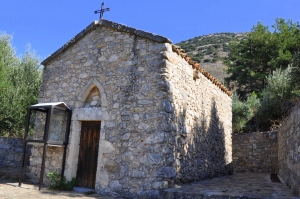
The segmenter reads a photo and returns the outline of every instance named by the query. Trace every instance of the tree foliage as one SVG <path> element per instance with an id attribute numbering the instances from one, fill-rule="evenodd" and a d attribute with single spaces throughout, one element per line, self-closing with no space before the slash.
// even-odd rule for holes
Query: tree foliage
<path id="1" fill-rule="evenodd" d="M 7 78 L 7 72 L 10 67 L 16 64 L 17 60 L 14 55 L 15 53 L 12 47 L 10 42 L 11 40 L 11 36 L 4 33 L 0 32 L 0 91 L 3 92 L 3 90 L 7 89 L 8 85 Z"/>
<path id="2" fill-rule="evenodd" d="M 298 51 L 294 54 L 292 64 L 293 68 L 292 69 L 291 76 L 292 84 L 295 89 L 300 90 L 300 51 Z"/>
<path id="3" fill-rule="evenodd" d="M 284 19 L 278 18 L 274 26 L 272 26 L 273 32 L 266 26 L 259 22 L 256 26 L 254 26 L 250 33 L 247 34 L 245 38 L 240 41 L 231 42 L 229 47 L 230 51 L 228 57 L 224 60 L 224 64 L 228 67 L 227 73 L 231 75 L 225 79 L 226 83 L 231 86 L 234 85 L 237 89 L 238 94 L 246 100 L 246 96 L 255 91 L 261 97 L 261 91 L 267 86 L 266 77 L 275 70 L 279 68 L 285 68 L 292 62 L 293 56 L 300 48 L 300 32 L 298 23 L 294 23 L 290 20 L 286 22 Z"/>
<path id="4" fill-rule="evenodd" d="M 291 84 L 292 80 L 292 75 L 293 67 L 289 66 L 285 69 L 280 68 L 274 71 L 266 77 L 267 86 L 261 91 L 261 97 L 259 101 L 253 93 L 249 96 L 248 96 L 246 101 L 241 101 L 237 96 L 239 95 L 234 94 L 232 99 L 233 123 L 233 131 L 235 132 L 240 131 L 271 130 L 278 127 L 282 121 L 283 118 L 288 115 L 298 99 L 299 94 L 299 90 Z"/>
<path id="5" fill-rule="evenodd" d="M 38 57 L 28 47 L 24 56 L 20 58 L 15 55 L 15 51 L 11 44 L 11 37 L 3 32 L 0 36 L 0 71 L 1 69 L 0 82 L 1 89 L 0 96 L 0 135 L 13 136 L 20 136 L 24 131 L 26 116 L 27 106 L 37 103 L 37 99 L 41 82 L 41 71 Z"/>

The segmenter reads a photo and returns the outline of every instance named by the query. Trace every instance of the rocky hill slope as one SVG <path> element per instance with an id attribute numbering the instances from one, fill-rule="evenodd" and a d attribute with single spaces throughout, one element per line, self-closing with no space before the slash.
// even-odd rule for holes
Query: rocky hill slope
<path id="1" fill-rule="evenodd" d="M 217 33 L 213 34 L 200 36 L 175 44 L 180 46 L 193 60 L 197 62 L 207 71 L 221 82 L 224 82 L 224 77 L 228 76 L 225 71 L 226 67 L 222 62 L 222 59 L 228 55 L 229 47 L 229 43 L 233 40 L 238 40 L 244 37 L 245 33 Z"/>

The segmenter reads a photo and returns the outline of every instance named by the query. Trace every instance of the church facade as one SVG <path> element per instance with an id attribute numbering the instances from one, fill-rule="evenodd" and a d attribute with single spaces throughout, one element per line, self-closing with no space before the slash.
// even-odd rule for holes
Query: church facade
<path id="1" fill-rule="evenodd" d="M 156 196 L 159 190 L 175 184 L 202 180 L 228 174 L 232 160 L 231 131 L 231 93 L 213 77 L 202 69 L 200 65 L 191 60 L 180 48 L 176 46 L 167 38 L 105 20 L 100 20 L 92 23 L 66 44 L 41 63 L 44 65 L 43 81 L 40 92 L 39 103 L 53 102 L 63 102 L 73 109 L 69 142 L 66 158 L 65 176 L 69 180 L 77 177 L 77 185 L 92 188 L 101 193 L 114 193 L 130 197 L 139 196 Z M 63 149 L 56 147 L 49 147 L 46 156 L 46 173 L 61 168 Z M 27 170 L 27 174 L 33 182 L 39 179 L 41 147 L 33 146 L 30 159 L 30 165 Z"/>

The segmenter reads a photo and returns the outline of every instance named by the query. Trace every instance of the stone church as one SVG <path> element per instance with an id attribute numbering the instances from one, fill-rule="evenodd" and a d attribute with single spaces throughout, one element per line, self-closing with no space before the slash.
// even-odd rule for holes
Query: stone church
<path id="1" fill-rule="evenodd" d="M 167 38 L 106 20 L 100 20 L 92 23 L 63 46 L 42 62 L 44 66 L 43 79 L 38 103 L 63 102 L 72 109 L 71 127 L 66 157 L 65 175 L 67 179 L 77 178 L 77 186 L 93 188 L 100 193 L 111 193 L 131 197 L 156 196 L 160 190 L 176 184 L 202 180 L 230 173 L 232 159 L 231 122 L 231 93 L 213 77 L 201 68 L 199 64 L 191 60 L 183 50 L 176 46 Z M 58 147 L 49 147 L 46 156 L 46 173 L 61 168 L 63 150 Z M 27 175 L 34 181 L 38 180 L 40 170 L 41 146 L 33 146 L 30 159 L 30 164 L 27 170 Z"/>

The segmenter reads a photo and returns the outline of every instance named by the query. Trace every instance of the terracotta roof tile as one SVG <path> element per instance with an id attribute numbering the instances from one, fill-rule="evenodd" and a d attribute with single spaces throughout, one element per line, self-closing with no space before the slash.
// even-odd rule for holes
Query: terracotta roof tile
<path id="1" fill-rule="evenodd" d="M 232 93 L 223 85 L 221 83 L 217 81 L 217 79 L 212 76 L 200 66 L 200 64 L 192 60 L 185 52 L 181 47 L 174 45 L 172 45 L 172 48 L 174 52 L 175 52 L 183 58 L 191 65 L 193 69 L 197 69 L 200 72 L 214 84 L 216 85 L 224 92 L 229 96 L 232 96 Z"/>

